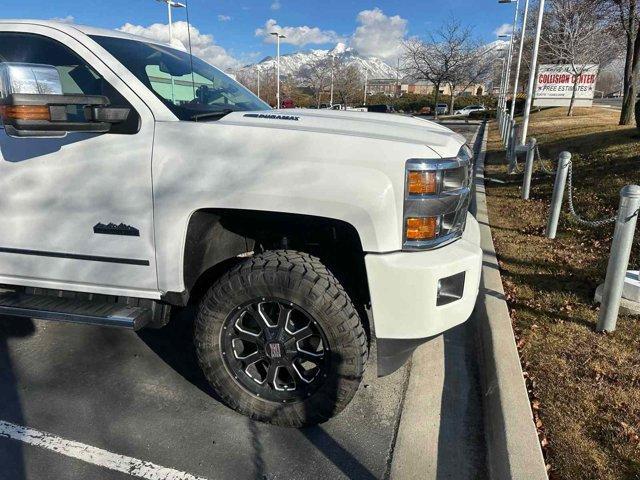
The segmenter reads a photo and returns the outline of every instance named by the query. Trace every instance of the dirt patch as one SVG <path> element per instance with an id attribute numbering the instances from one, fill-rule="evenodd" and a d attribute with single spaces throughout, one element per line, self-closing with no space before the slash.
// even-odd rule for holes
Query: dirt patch
<path id="1" fill-rule="evenodd" d="M 556 240 L 545 239 L 544 234 L 554 179 L 536 168 L 529 201 L 520 200 L 521 175 L 507 176 L 504 153 L 500 146 L 496 127 L 494 123 L 490 128 L 486 170 L 489 216 L 511 315 L 539 432 L 552 479 L 640 479 L 640 320 L 620 315 L 617 332 L 605 335 L 594 332 L 599 307 L 592 301 L 596 286 L 604 280 L 614 225 L 591 229 L 580 226 L 570 220 L 565 202 Z M 538 139 L 542 155 L 549 163 L 562 149 L 573 153 L 575 207 L 582 216 L 593 219 L 613 216 L 617 209 L 620 189 L 627 184 L 640 182 L 640 140 L 636 129 L 617 126 L 618 114 L 605 108 L 579 109 L 573 117 L 566 117 L 566 109 L 551 109 L 532 115 L 530 134 Z M 640 237 L 638 233 L 632 253 L 631 265 L 640 266 Z"/>

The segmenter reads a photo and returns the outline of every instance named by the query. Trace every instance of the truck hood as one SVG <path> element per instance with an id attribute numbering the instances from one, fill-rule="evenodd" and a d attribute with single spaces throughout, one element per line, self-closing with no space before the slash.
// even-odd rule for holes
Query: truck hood
<path id="1" fill-rule="evenodd" d="M 423 145 L 429 147 L 442 158 L 451 158 L 456 156 L 460 148 L 465 142 L 464 137 L 437 123 L 411 116 L 380 113 L 327 110 L 297 109 L 285 109 L 250 112 L 234 112 L 222 118 L 218 123 L 280 129 L 308 131 L 324 133 L 356 136 Z"/>

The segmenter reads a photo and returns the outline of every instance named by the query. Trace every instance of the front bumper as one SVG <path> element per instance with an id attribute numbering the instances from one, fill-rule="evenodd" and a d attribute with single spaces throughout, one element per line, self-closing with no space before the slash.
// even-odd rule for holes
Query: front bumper
<path id="1" fill-rule="evenodd" d="M 482 258 L 479 227 L 474 217 L 468 214 L 465 231 L 461 239 L 438 249 L 421 252 L 400 252 L 385 254 L 367 254 L 365 258 L 371 301 L 372 313 L 378 348 L 378 375 L 384 375 L 393 372 L 403 364 L 416 347 L 430 338 L 466 321 L 473 311 L 479 287 Z M 449 278 L 460 279 L 464 273 L 463 282 L 454 287 L 455 298 L 443 299 L 438 287 L 439 281 L 446 285 Z"/>

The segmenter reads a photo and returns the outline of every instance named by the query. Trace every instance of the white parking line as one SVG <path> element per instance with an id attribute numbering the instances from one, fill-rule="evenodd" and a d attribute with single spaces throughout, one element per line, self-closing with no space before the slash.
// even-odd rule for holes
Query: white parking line
<path id="1" fill-rule="evenodd" d="M 7 438 L 22 442 L 39 447 L 70 457 L 105 468 L 148 480 L 207 480 L 201 477 L 197 477 L 187 473 L 164 467 L 148 462 L 113 453 L 77 442 L 67 440 L 54 435 L 0 420 L 0 438 Z"/>

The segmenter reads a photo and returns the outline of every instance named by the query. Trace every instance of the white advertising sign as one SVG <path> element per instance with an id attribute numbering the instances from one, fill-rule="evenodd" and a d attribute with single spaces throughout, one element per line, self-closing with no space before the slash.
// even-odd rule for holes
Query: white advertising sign
<path id="1" fill-rule="evenodd" d="M 569 65 L 540 65 L 537 77 L 537 81 L 534 99 L 534 106 L 569 106 L 573 93 L 575 84 L 575 106 L 583 106 L 590 107 L 594 96 L 599 66 L 593 65 L 578 66 L 577 71 L 582 71 L 582 74 L 578 76 L 577 83 L 573 68 Z"/>

